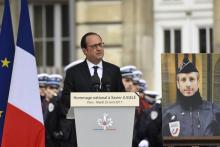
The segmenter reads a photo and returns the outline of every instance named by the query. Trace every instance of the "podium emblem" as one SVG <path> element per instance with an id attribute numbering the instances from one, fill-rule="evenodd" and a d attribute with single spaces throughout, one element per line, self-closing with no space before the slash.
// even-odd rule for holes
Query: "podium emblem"
<path id="1" fill-rule="evenodd" d="M 107 129 L 113 125 L 113 123 L 112 118 L 108 115 L 110 114 L 104 113 L 103 116 L 103 118 L 99 118 L 97 121 L 98 125 L 104 130 L 109 130 Z"/>

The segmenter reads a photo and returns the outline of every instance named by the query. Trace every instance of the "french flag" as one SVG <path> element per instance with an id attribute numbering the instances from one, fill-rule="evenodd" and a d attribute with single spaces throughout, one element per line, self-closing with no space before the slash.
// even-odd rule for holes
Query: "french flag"
<path id="1" fill-rule="evenodd" d="M 37 76 L 37 72 L 32 35 L 29 15 L 28 6 L 27 0 L 21 0 L 21 9 L 17 40 L 15 51 L 14 63 L 12 73 L 9 95 L 4 127 L 1 147 L 45 147 L 45 130 L 43 122 L 42 110 L 39 91 L 39 86 Z"/>

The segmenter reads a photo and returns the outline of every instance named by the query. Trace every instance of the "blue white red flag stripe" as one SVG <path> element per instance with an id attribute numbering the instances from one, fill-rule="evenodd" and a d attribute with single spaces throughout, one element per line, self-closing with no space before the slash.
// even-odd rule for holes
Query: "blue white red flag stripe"
<path id="1" fill-rule="evenodd" d="M 21 9 L 17 40 L 15 51 L 14 63 L 10 88 L 9 96 L 4 128 L 2 142 L 2 147 L 12 147 L 16 146 L 27 147 L 45 147 L 45 131 L 43 121 L 42 110 L 39 90 L 39 86 L 37 76 L 36 59 L 35 61 L 33 42 L 30 21 L 28 9 L 28 5 L 27 0 L 21 0 Z"/>

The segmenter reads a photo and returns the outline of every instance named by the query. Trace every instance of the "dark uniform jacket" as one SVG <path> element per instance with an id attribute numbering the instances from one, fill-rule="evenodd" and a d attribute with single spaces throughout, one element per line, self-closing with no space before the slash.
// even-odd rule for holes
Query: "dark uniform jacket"
<path id="1" fill-rule="evenodd" d="M 46 132 L 45 137 L 46 137 L 45 142 L 46 140 L 45 145 L 47 147 L 59 147 L 59 140 L 56 139 L 53 134 L 59 130 L 59 118 L 58 120 L 59 114 L 61 112 L 57 111 L 58 109 L 58 104 L 55 98 L 53 98 L 49 101 L 51 102 L 46 101 L 45 99 L 42 101 L 43 105 L 44 122 Z"/>
<path id="2" fill-rule="evenodd" d="M 192 106 L 188 103 L 189 107 L 182 105 L 182 103 L 178 102 L 175 104 L 169 107 L 163 111 L 163 135 L 166 136 L 171 136 L 169 125 L 169 123 L 174 122 L 180 122 L 180 131 L 179 136 L 220 136 L 220 110 L 218 106 L 214 104 L 207 101 L 202 101 L 202 100 L 196 105 Z"/>
<path id="3" fill-rule="evenodd" d="M 143 114 L 142 114 L 137 127 L 135 132 L 134 133 L 132 147 L 138 147 L 138 145 L 143 139 L 148 140 L 149 144 L 149 147 L 162 147 L 162 136 L 161 132 L 162 122 L 162 115 L 161 104 L 156 103 L 149 109 L 147 109 L 143 111 Z"/>

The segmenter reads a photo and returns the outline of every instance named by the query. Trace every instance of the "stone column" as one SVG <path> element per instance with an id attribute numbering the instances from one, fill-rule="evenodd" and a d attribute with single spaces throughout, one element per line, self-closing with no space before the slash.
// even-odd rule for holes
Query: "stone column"
<path id="1" fill-rule="evenodd" d="M 136 54 L 135 62 L 138 68 L 144 73 L 144 77 L 143 78 L 147 81 L 149 89 L 153 90 L 154 88 L 153 84 L 154 80 L 153 67 L 154 56 L 153 37 L 154 28 L 153 26 L 154 22 L 153 15 L 153 1 L 151 0 L 137 0 L 136 3 L 136 26 L 135 30 L 136 36 L 135 41 L 136 39 L 136 46 L 135 50 Z"/>
<path id="2" fill-rule="evenodd" d="M 143 72 L 144 76 L 143 78 L 146 80 L 150 89 L 153 89 L 153 82 L 154 77 L 153 70 L 153 59 L 154 55 L 153 40 L 153 30 L 154 32 L 153 23 L 153 0 L 123 0 L 123 10 L 122 8 L 123 14 L 123 27 L 124 31 L 123 36 L 123 57 L 122 61 L 123 65 L 131 64 L 134 65 Z"/>
<path id="3" fill-rule="evenodd" d="M 122 65 L 135 64 L 135 34 L 134 30 L 135 22 L 135 1 L 133 0 L 122 0 L 122 12 L 123 30 L 122 36 L 123 38 L 122 45 L 123 47 L 122 52 L 123 56 L 122 61 Z"/>

